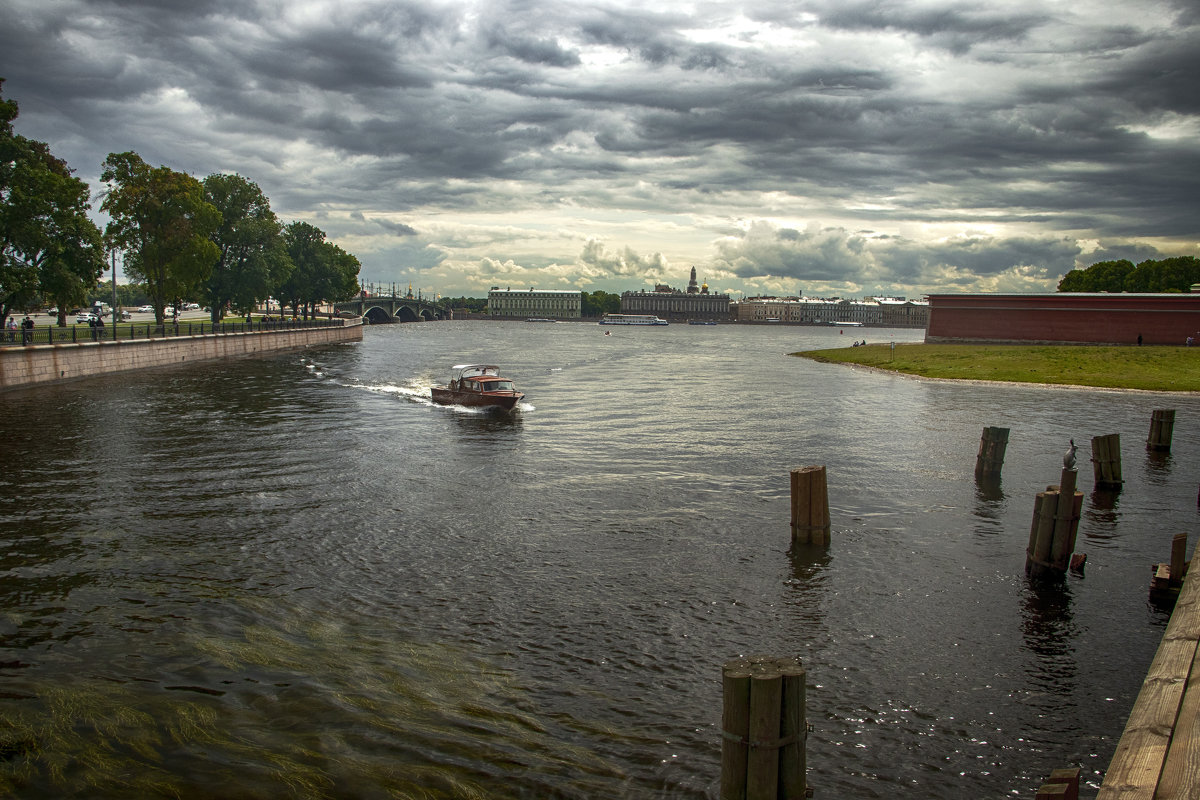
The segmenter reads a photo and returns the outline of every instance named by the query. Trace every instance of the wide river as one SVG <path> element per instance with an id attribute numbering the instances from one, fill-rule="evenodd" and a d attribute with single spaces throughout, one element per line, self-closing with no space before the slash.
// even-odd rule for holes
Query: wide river
<path id="1" fill-rule="evenodd" d="M 364 342 L 266 358 L 130 374 L 3 395 L 0 450 L 0 795 L 21 798 L 715 798 L 719 795 L 722 662 L 743 654 L 800 655 L 807 669 L 809 782 L 819 798 L 1030 798 L 1052 768 L 1081 765 L 1094 795 L 1167 622 L 1147 599 L 1151 562 L 1168 559 L 1172 534 L 1196 531 L 1200 396 L 934 382 L 808 361 L 788 353 L 867 340 L 920 341 L 922 331 L 729 326 L 606 329 L 593 324 L 437 322 L 367 328 Z M 1086 576 L 1039 588 L 1023 575 L 1035 494 L 1057 480 L 1069 438 L 1079 443 L 1079 487 L 1086 493 L 1077 551 L 1087 553 Z M 503 420 L 428 402 L 455 362 L 493 361 L 528 394 L 518 414 Z M 830 548 L 790 547 L 789 470 L 826 464 L 833 524 Z M 1012 428 L 1000 492 L 978 489 L 972 472 L 983 426 Z M 1125 485 L 1117 497 L 1093 493 L 1090 439 L 1121 434 Z M 1149 458 L 1144 444 L 1154 408 L 1177 409 L 1173 453 Z"/>

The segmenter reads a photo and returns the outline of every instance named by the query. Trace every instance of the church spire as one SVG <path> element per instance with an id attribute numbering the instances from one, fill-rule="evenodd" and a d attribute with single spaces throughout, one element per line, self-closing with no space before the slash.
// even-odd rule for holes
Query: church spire
<path id="1" fill-rule="evenodd" d="M 695 267 L 691 267 L 690 280 L 687 289 L 687 294 L 693 294 L 699 291 L 697 283 L 697 276 Z"/>

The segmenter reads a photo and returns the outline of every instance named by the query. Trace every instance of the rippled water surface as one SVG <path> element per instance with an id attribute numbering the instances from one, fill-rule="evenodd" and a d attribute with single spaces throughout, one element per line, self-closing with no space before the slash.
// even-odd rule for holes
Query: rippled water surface
<path id="1" fill-rule="evenodd" d="M 810 362 L 787 353 L 867 339 L 919 340 L 922 332 L 721 326 L 611 330 L 588 324 L 450 322 L 371 327 L 360 344 L 170 371 L 154 371 L 5 395 L 0 445 L 0 797 L 717 798 L 720 766 L 720 664 L 741 654 L 800 655 L 808 669 L 809 781 L 820 798 L 1030 797 L 1052 768 L 1080 764 L 1094 786 L 1109 760 L 1166 621 L 1146 600 L 1150 563 L 1168 558 L 1172 533 L 1196 530 L 1200 399 L 1150 394 L 940 383 Z M 1086 495 L 1077 551 L 1087 552 L 1087 573 L 1050 590 L 1029 585 L 1022 570 L 1035 493 L 1057 480 L 1068 438 L 1081 442 L 1079 483 Z M 528 396 L 511 420 L 430 404 L 428 389 L 460 361 L 496 361 Z M 829 549 L 789 547 L 789 469 L 826 464 L 834 529 Z M 1126 485 L 1117 497 L 1091 493 L 1090 437 L 1121 433 Z M 983 425 L 1012 428 L 1000 491 L 977 489 L 972 472 Z M 1150 459 L 1143 444 L 1154 408 L 1177 409 L 1173 453 Z"/>

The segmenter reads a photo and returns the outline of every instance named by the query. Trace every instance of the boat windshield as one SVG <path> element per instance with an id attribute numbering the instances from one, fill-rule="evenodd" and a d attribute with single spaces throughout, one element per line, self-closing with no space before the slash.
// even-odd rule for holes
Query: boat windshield
<path id="1" fill-rule="evenodd" d="M 498 381 L 490 381 L 483 386 L 486 391 L 516 391 L 513 382 L 508 380 L 500 380 Z"/>

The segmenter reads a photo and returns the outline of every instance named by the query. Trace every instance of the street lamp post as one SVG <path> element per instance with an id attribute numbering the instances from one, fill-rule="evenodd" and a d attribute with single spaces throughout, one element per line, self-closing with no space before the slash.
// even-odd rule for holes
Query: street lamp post
<path id="1" fill-rule="evenodd" d="M 116 249 L 111 250 L 112 274 L 112 292 L 113 300 L 112 304 L 113 334 L 112 339 L 116 342 L 117 336 L 118 308 L 117 301 L 116 268 Z"/>

